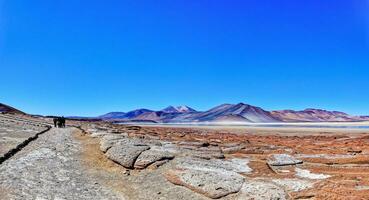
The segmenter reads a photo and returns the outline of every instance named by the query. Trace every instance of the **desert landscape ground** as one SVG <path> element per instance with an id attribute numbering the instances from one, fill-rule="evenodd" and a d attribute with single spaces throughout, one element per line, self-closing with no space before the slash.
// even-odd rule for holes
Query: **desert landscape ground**
<path id="1" fill-rule="evenodd" d="M 0 0 L 0 200 L 292 200 L 369 200 L 369 15 L 369 0 L 294 0 L 124 0 L 106 1 L 92 0 L 32 1 Z"/>
<path id="2" fill-rule="evenodd" d="M 52 118 L 36 117 L 20 114 L 0 114 L 1 138 L 0 199 L 222 199 L 226 200 L 237 199 L 369 199 L 369 130 L 361 128 L 334 128 L 343 123 L 329 124 L 332 128 L 266 127 L 217 126 L 130 125 L 123 125 L 100 121 L 86 121 L 68 120 L 66 128 L 52 128 Z M 359 123 L 346 123 L 346 126 L 357 126 Z M 365 126 L 367 122 L 359 122 L 360 126 Z"/>

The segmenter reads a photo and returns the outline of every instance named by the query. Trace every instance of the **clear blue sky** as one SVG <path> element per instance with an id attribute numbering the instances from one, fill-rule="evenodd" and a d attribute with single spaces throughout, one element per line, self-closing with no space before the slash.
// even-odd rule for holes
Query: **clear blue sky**
<path id="1" fill-rule="evenodd" d="M 278 109 L 301 109 L 312 107 L 345 111 L 354 114 L 369 114 L 369 0 L 311 0 L 307 1 L 285 0 L 134 0 L 101 1 L 89 0 L 84 1 L 70 0 L 0 0 L 0 102 L 7 103 L 30 113 L 95 116 L 110 111 L 126 111 L 140 107 L 159 109 L 168 105 L 189 105 L 201 111 L 225 102 L 234 103 L 243 102 L 259 106 L 269 110 Z"/>

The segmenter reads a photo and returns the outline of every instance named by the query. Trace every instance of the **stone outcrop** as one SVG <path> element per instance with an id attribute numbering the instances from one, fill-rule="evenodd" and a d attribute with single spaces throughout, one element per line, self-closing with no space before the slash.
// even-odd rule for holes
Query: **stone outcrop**
<path id="1" fill-rule="evenodd" d="M 127 168 L 133 168 L 136 160 L 142 152 L 150 149 L 150 147 L 148 146 L 143 146 L 127 145 L 123 146 L 123 145 L 112 146 L 106 153 L 106 156 L 110 159 L 118 163 L 124 167 Z"/>
<path id="2" fill-rule="evenodd" d="M 101 140 L 100 141 L 100 150 L 104 152 L 105 152 L 115 144 L 119 142 L 120 141 L 121 141 L 126 137 L 122 135 L 108 134 L 110 135 L 107 135 L 103 136 Z"/>
<path id="3" fill-rule="evenodd" d="M 141 153 L 138 157 L 134 165 L 134 168 L 139 169 L 143 169 L 154 163 L 159 161 L 170 160 L 174 158 L 174 156 L 168 152 L 165 151 L 153 150 L 150 149 Z"/>
<path id="4" fill-rule="evenodd" d="M 245 178 L 238 173 L 246 173 L 251 172 L 251 169 L 247 166 L 248 160 L 241 159 L 225 160 L 218 160 L 214 159 L 210 160 L 191 158 L 190 157 L 177 159 L 173 164 L 173 169 L 168 171 L 166 174 L 166 178 L 172 183 L 186 187 L 194 191 L 214 199 L 226 196 L 230 194 L 236 193 L 240 190 Z"/>
<path id="5" fill-rule="evenodd" d="M 178 170 L 171 170 L 166 174 L 166 178 L 171 182 L 177 185 L 184 186 L 194 191 L 202 194 L 208 197 L 215 199 L 223 197 L 233 193 L 237 193 L 241 188 L 244 181 L 244 177 L 234 172 L 224 171 L 225 172 L 213 171 L 209 171 L 193 169 L 185 169 L 181 170 L 177 169 Z"/>

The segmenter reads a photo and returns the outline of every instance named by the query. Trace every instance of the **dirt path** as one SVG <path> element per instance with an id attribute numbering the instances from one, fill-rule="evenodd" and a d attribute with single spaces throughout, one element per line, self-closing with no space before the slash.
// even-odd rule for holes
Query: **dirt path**
<path id="1" fill-rule="evenodd" d="M 80 159 L 82 152 L 82 144 L 72 135 L 78 134 L 79 130 L 74 128 L 66 128 L 64 129 L 52 129 L 42 135 L 36 140 L 32 142 L 15 155 L 0 165 L 0 199 L 94 199 L 125 199 L 121 194 L 104 185 L 100 184 L 98 175 L 92 175 Z"/>

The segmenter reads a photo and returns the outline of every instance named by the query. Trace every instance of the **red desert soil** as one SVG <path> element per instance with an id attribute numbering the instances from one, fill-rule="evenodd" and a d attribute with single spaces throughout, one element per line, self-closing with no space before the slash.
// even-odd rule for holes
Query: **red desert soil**
<path id="1" fill-rule="evenodd" d="M 138 130 L 130 131 L 130 134 L 145 136 L 149 135 L 153 137 L 158 137 L 165 140 L 174 141 L 196 141 L 207 142 L 220 146 L 232 143 L 238 143 L 245 144 L 245 148 L 226 156 L 233 156 L 240 157 L 247 156 L 253 158 L 249 165 L 254 171 L 249 177 L 264 177 L 289 178 L 289 174 L 283 175 L 277 174 L 269 168 L 266 162 L 267 156 L 274 153 L 290 152 L 294 154 L 322 155 L 326 154 L 338 157 L 327 158 L 321 157 L 304 158 L 304 163 L 302 167 L 309 170 L 313 173 L 319 173 L 332 175 L 331 178 L 321 181 L 311 189 L 292 194 L 292 198 L 309 198 L 313 197 L 316 199 L 369 199 L 369 138 L 367 133 L 357 134 L 353 136 L 349 134 L 335 133 L 326 133 L 294 135 L 285 135 L 279 132 L 275 134 L 259 134 L 256 132 L 245 131 L 244 135 L 241 130 L 222 130 L 202 128 L 183 128 L 161 127 L 142 127 Z M 342 158 L 336 155 L 353 155 Z M 124 128 L 126 132 L 129 128 Z"/>
<path id="2" fill-rule="evenodd" d="M 356 134 L 328 132 L 284 134 L 283 132 L 269 132 L 260 134 L 259 130 L 251 130 L 202 128 L 143 126 L 138 126 L 116 125 L 101 123 L 96 123 L 98 127 L 102 127 L 118 134 L 123 132 L 135 137 L 150 138 L 154 138 L 178 143 L 183 141 L 188 142 L 203 142 L 223 148 L 237 144 L 245 147 L 225 154 L 226 157 L 246 157 L 251 158 L 249 165 L 253 170 L 253 173 L 246 176 L 257 178 L 292 178 L 291 173 L 282 174 L 276 172 L 267 165 L 266 160 L 271 154 L 282 153 L 305 156 L 301 158 L 304 162 L 299 168 L 306 169 L 313 173 L 319 173 L 332 176 L 330 178 L 318 181 L 313 188 L 297 192 L 293 192 L 289 194 L 293 199 L 369 199 L 369 133 L 354 133 Z M 85 154 L 89 166 L 101 168 L 108 170 L 119 171 L 119 167 L 117 168 L 114 163 L 106 159 L 98 149 L 98 144 L 92 140 L 84 138 L 85 136 L 79 136 L 82 140 L 91 140 L 86 146 L 87 152 Z"/>

